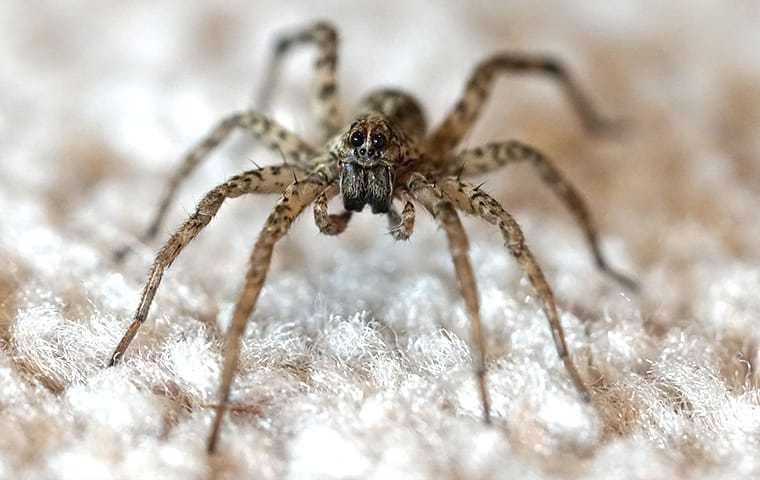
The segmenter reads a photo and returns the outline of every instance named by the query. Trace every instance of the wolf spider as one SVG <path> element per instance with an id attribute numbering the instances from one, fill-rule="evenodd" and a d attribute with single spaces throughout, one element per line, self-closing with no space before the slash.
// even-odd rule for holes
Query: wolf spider
<path id="1" fill-rule="evenodd" d="M 563 201 L 581 227 L 599 269 L 626 287 L 635 290 L 635 282 L 609 266 L 599 247 L 596 230 L 584 201 L 576 190 L 538 149 L 517 141 L 496 142 L 458 152 L 454 151 L 479 117 L 497 79 L 504 73 L 539 73 L 556 81 L 563 89 L 586 128 L 596 133 L 610 125 L 598 114 L 562 65 L 548 57 L 500 52 L 476 66 L 462 96 L 438 127 L 426 136 L 426 121 L 418 102 L 408 93 L 393 89 L 383 89 L 369 94 L 360 104 L 352 121 L 346 126 L 340 113 L 336 75 L 338 37 L 333 26 L 321 22 L 279 39 L 262 93 L 262 103 L 268 99 L 284 54 L 294 45 L 316 46 L 316 113 L 325 147 L 317 149 L 261 113 L 249 109 L 227 116 L 199 143 L 191 149 L 170 181 L 153 221 L 141 239 L 144 243 L 155 237 L 181 182 L 235 129 L 243 129 L 286 157 L 285 164 L 256 168 L 234 176 L 207 192 L 194 212 L 167 241 L 156 256 L 132 322 L 110 358 L 109 367 L 119 360 L 145 320 L 165 270 L 216 214 L 225 200 L 252 193 L 277 193 L 281 197 L 267 219 L 251 254 L 249 267 L 226 337 L 226 350 L 216 412 L 207 445 L 209 454 L 215 451 L 240 353 L 241 339 L 265 281 L 275 244 L 287 233 L 295 218 L 313 203 L 314 220 L 322 234 L 337 235 L 345 231 L 353 212 L 361 212 L 367 204 L 375 214 L 387 214 L 394 239 L 406 240 L 413 234 L 416 202 L 425 208 L 440 224 L 446 234 L 454 268 L 471 326 L 471 337 L 476 346 L 475 373 L 485 422 L 490 422 L 489 396 L 486 384 L 485 347 L 479 312 L 479 297 L 468 253 L 468 240 L 457 211 L 477 216 L 499 228 L 508 249 L 528 276 L 550 325 L 556 349 L 576 389 L 586 402 L 591 396 L 569 355 L 552 290 L 527 245 L 519 225 L 501 205 L 479 187 L 460 179 L 465 176 L 487 173 L 513 163 L 526 162 L 534 166 L 544 183 Z M 328 213 L 328 200 L 339 195 L 346 211 L 339 214 Z M 393 205 L 394 199 L 403 204 L 400 214 Z"/>

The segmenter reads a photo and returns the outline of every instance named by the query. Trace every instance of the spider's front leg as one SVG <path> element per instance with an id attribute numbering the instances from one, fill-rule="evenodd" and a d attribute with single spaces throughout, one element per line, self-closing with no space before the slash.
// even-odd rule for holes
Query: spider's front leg
<path id="1" fill-rule="evenodd" d="M 314 149 L 296 135 L 265 116 L 253 111 L 246 111 L 233 114 L 224 119 L 203 139 L 186 154 L 179 167 L 170 178 L 158 207 L 147 229 L 140 237 L 141 243 L 147 243 L 154 239 L 164 221 L 169 208 L 174 200 L 180 186 L 199 165 L 216 148 L 236 129 L 242 129 L 248 132 L 257 140 L 263 140 L 271 150 L 279 152 L 297 168 L 309 168 L 309 162 L 315 155 Z M 128 246 L 117 251 L 114 256 L 116 261 L 120 261 L 131 251 Z"/>
<path id="2" fill-rule="evenodd" d="M 441 124 L 430 136 L 427 142 L 428 152 L 435 156 L 446 154 L 457 146 L 474 125 L 491 93 L 496 79 L 505 74 L 514 73 L 536 73 L 550 77 L 560 84 L 586 128 L 592 132 L 603 131 L 616 124 L 601 116 L 594 108 L 588 97 L 575 82 L 562 63 L 550 57 L 513 53 L 501 53 L 488 58 L 477 66 L 468 81 L 463 95 Z"/>
<path id="3" fill-rule="evenodd" d="M 542 180 L 565 205 L 582 229 L 597 266 L 601 271 L 626 288 L 635 292 L 639 287 L 635 280 L 611 267 L 602 252 L 599 244 L 597 230 L 585 201 L 578 191 L 563 175 L 543 153 L 531 146 L 517 141 L 509 141 L 497 143 L 491 143 L 481 147 L 464 151 L 457 155 L 454 164 L 459 165 L 458 172 L 454 172 L 454 165 L 449 165 L 449 174 L 457 174 L 464 176 L 487 173 L 497 168 L 520 162 L 529 162 L 538 173 Z"/>
<path id="4" fill-rule="evenodd" d="M 322 234 L 333 236 L 343 233 L 347 227 L 352 215 L 352 211 L 345 211 L 339 214 L 330 214 L 328 210 L 328 202 L 337 195 L 339 190 L 337 185 L 333 185 L 324 190 L 317 198 L 314 203 L 314 215 L 315 223 Z M 414 227 L 415 212 L 413 204 L 409 198 L 404 197 L 405 203 L 401 215 L 392 205 L 387 214 L 390 228 L 389 233 L 397 240 L 406 240 L 412 235 Z"/>
<path id="5" fill-rule="evenodd" d="M 338 185 L 331 185 L 320 194 L 314 203 L 314 216 L 315 222 L 321 233 L 328 235 L 339 235 L 346 229 L 352 215 L 352 211 L 345 211 L 340 214 L 329 214 L 328 209 L 328 202 L 338 194 Z"/>
<path id="6" fill-rule="evenodd" d="M 249 171 L 233 177 L 208 192 L 199 203 L 195 211 L 170 238 L 158 253 L 153 264 L 132 322 L 111 356 L 108 365 L 111 366 L 121 358 L 147 316 L 153 299 L 161 281 L 164 272 L 172 263 L 186 245 L 190 243 L 211 220 L 227 198 L 234 198 L 247 193 L 281 193 L 292 181 L 292 169 L 288 166 L 273 166 Z"/>
<path id="7" fill-rule="evenodd" d="M 394 239 L 400 241 L 408 240 L 413 233 L 415 222 L 415 209 L 411 197 L 406 189 L 402 187 L 397 189 L 396 196 L 405 202 L 400 215 L 396 209 L 392 206 L 388 213 L 388 219 L 390 228 L 389 232 Z"/>
<path id="8" fill-rule="evenodd" d="M 469 258 L 469 242 L 459 217 L 451 202 L 445 198 L 439 189 L 426 181 L 422 175 L 413 175 L 407 184 L 411 193 L 440 223 L 446 232 L 449 246 L 460 290 L 464 299 L 471 326 L 471 340 L 475 343 L 477 350 L 475 365 L 476 380 L 478 384 L 485 423 L 490 423 L 490 401 L 485 378 L 486 372 L 485 362 L 486 352 L 486 347 L 479 310 L 479 296 L 473 270 Z"/>
<path id="9" fill-rule="evenodd" d="M 437 183 L 446 198 L 452 202 L 455 207 L 468 213 L 478 216 L 499 228 L 510 252 L 518 262 L 528 277 L 533 287 L 541 300 L 543 310 L 548 320 L 558 354 L 582 399 L 587 402 L 591 400 L 591 393 L 584 383 L 570 355 L 566 345 L 564 331 L 559 318 L 554 295 L 539 265 L 525 243 L 523 234 L 520 227 L 511 215 L 494 199 L 478 188 L 470 184 L 450 177 Z"/>
<path id="10" fill-rule="evenodd" d="M 218 403 L 211 431 L 208 438 L 207 449 L 209 453 L 214 453 L 218 442 L 221 425 L 228 401 L 233 378 L 239 361 L 241 339 L 244 334 L 247 322 L 253 311 L 262 288 L 270 265 L 274 246 L 287 232 L 295 219 L 317 196 L 325 187 L 328 181 L 319 174 L 289 185 L 266 222 L 257 240 L 250 258 L 249 269 L 246 275 L 243 289 L 235 306 L 232 319 L 226 335 L 224 364 L 221 379 Z"/>
<path id="11" fill-rule="evenodd" d="M 258 108 L 266 109 L 270 102 L 274 88 L 277 83 L 283 58 L 294 46 L 313 44 L 319 50 L 314 65 L 316 77 L 315 82 L 315 95 L 314 108 L 324 141 L 330 138 L 344 125 L 340 110 L 337 85 L 337 62 L 338 36 L 335 28 L 329 23 L 322 21 L 290 34 L 284 35 L 277 40 L 272 60 L 262 87 L 259 92 L 256 104 Z"/>

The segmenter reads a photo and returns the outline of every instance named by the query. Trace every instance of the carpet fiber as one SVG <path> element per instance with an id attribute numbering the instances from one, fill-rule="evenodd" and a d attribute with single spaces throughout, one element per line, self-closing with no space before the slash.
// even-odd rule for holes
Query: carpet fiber
<path id="1" fill-rule="evenodd" d="M 368 2 L 265 2 L 3 2 L 0 8 L 0 212 L 0 478 L 184 478 L 522 478 L 656 479 L 760 477 L 760 414 L 757 319 L 760 312 L 760 221 L 760 89 L 760 11 L 755 2 L 681 1 L 551 2 L 484 2 Z M 559 361 L 537 299 L 493 228 L 467 217 L 488 342 L 488 382 L 493 402 L 494 425 L 481 423 L 464 307 L 458 294 L 444 235 L 420 208 L 415 235 L 406 244 L 392 241 L 384 217 L 356 215 L 344 236 L 332 239 L 319 234 L 308 211 L 276 250 L 272 271 L 248 330 L 217 457 L 205 455 L 222 357 L 221 340 L 245 272 L 248 253 L 275 198 L 249 197 L 231 201 L 166 274 L 149 317 L 121 364 L 108 370 L 102 367 L 132 317 L 154 253 L 206 190 L 243 169 L 280 160 L 238 133 L 190 178 L 155 244 L 137 242 L 180 156 L 222 117 L 251 103 L 276 32 L 306 24 L 317 17 L 331 20 L 341 29 L 340 89 L 348 107 L 373 87 L 392 85 L 417 93 L 435 124 L 458 96 L 471 68 L 491 52 L 508 49 L 550 52 L 563 60 L 602 112 L 624 122 L 618 135 L 594 136 L 585 132 L 555 85 L 543 78 L 504 79 L 466 146 L 513 138 L 541 147 L 584 194 L 599 225 L 603 247 L 614 265 L 636 276 L 643 287 L 639 295 L 625 291 L 595 270 L 578 226 L 527 165 L 476 180 L 516 215 L 557 296 L 571 351 L 593 393 L 593 405 L 582 404 Z M 289 61 L 272 102 L 272 116 L 313 142 L 317 132 L 309 107 L 312 52 L 303 51 Z M 123 265 L 110 261 L 113 250 L 131 244 L 135 251 Z"/>

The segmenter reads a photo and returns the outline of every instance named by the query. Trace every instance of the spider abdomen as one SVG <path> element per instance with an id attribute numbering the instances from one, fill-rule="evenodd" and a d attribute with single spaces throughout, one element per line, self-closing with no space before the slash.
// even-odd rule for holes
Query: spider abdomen
<path id="1" fill-rule="evenodd" d="M 380 112 L 395 125 L 402 129 L 405 133 L 414 139 L 419 140 L 425 135 L 427 124 L 424 113 L 419 103 L 412 95 L 397 89 L 386 88 L 374 91 L 367 95 L 360 103 L 358 109 L 359 113 L 374 112 Z"/>

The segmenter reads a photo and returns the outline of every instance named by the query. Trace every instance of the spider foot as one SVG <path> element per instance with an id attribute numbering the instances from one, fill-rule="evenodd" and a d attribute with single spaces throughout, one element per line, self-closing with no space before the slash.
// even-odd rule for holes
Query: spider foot
<path id="1" fill-rule="evenodd" d="M 404 230 L 401 226 L 396 226 L 398 227 L 393 228 L 388 231 L 388 234 L 392 236 L 396 241 L 405 241 L 409 239 L 409 236 Z"/>

